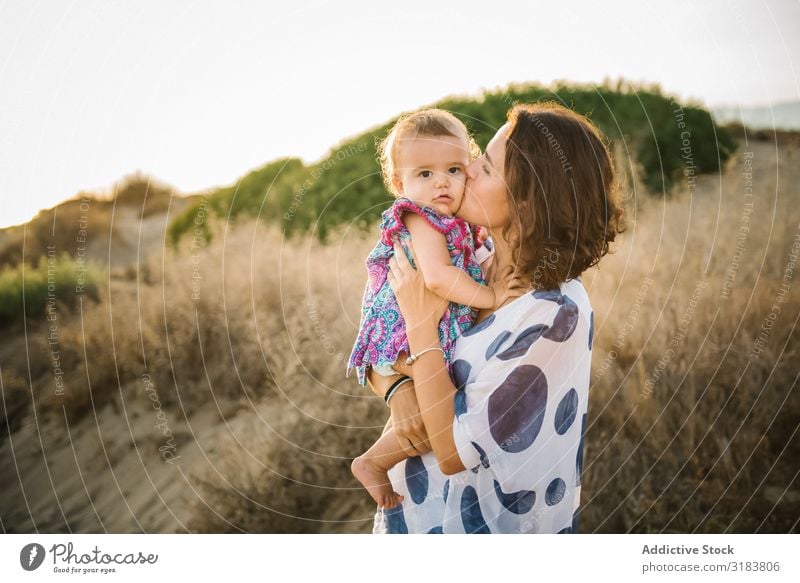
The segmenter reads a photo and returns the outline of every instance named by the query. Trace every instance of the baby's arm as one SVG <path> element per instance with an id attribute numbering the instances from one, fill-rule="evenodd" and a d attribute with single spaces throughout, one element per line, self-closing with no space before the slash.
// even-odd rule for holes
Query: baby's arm
<path id="1" fill-rule="evenodd" d="M 495 307 L 495 292 L 492 287 L 479 284 L 461 269 L 452 265 L 445 236 L 429 225 L 424 218 L 415 213 L 408 212 L 403 215 L 403 221 L 412 237 L 415 261 L 422 274 L 427 287 L 438 295 L 450 301 L 480 309 Z"/>

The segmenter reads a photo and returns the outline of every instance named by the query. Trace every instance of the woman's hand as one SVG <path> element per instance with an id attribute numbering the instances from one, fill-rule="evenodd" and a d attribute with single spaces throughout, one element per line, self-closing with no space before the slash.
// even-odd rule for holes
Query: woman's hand
<path id="1" fill-rule="evenodd" d="M 402 384 L 391 398 L 389 404 L 391 411 L 391 417 L 390 422 L 395 431 L 399 444 L 407 456 L 416 456 L 430 451 L 431 447 L 423 421 L 412 381 Z M 375 394 L 383 398 L 392 383 L 400 379 L 399 375 L 387 377 L 377 373 L 370 367 L 366 371 L 368 384 Z M 405 364 L 407 353 L 401 351 L 396 362 L 393 366 L 399 373 L 411 375 L 411 367 Z"/>
<path id="2" fill-rule="evenodd" d="M 397 359 L 393 365 L 392 364 L 393 369 L 399 373 L 413 378 L 413 367 L 406 364 L 406 360 L 409 355 L 406 351 L 400 351 L 398 355 Z"/>
<path id="3" fill-rule="evenodd" d="M 388 280 L 406 324 L 407 335 L 411 333 L 418 327 L 430 326 L 436 329 L 448 306 L 448 301 L 427 289 L 422 273 L 412 267 L 399 242 L 394 242 L 394 255 L 389 261 L 389 267 Z M 412 243 L 408 240 L 408 249 L 415 261 Z"/>

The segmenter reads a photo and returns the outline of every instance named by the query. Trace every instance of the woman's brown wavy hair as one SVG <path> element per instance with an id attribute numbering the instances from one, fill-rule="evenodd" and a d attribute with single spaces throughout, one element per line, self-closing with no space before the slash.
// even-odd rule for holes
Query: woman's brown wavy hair
<path id="1" fill-rule="evenodd" d="M 624 230 L 623 209 L 619 200 L 618 187 L 611 155 L 602 134 L 594 124 L 585 117 L 557 103 L 548 102 L 514 106 L 508 113 L 509 128 L 505 155 L 505 175 L 511 220 L 505 228 L 504 238 L 510 242 L 517 279 L 538 289 L 551 289 L 568 280 L 576 277 L 599 261 L 608 251 L 617 234 Z"/>

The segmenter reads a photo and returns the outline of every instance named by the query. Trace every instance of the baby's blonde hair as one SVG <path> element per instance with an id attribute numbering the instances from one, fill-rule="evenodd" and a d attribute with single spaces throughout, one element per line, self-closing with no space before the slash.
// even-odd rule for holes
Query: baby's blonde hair
<path id="1" fill-rule="evenodd" d="M 392 181 L 395 171 L 397 142 L 400 137 L 407 138 L 414 138 L 418 136 L 448 136 L 466 139 L 471 159 L 477 158 L 480 154 L 480 149 L 463 123 L 451 113 L 441 109 L 429 108 L 401 116 L 384 139 L 380 141 L 378 148 L 383 180 L 387 188 L 393 195 L 398 196 Z"/>

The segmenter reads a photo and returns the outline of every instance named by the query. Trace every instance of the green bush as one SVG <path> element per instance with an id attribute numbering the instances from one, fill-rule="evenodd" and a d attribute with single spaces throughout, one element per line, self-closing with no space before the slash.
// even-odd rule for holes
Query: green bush
<path id="1" fill-rule="evenodd" d="M 71 258 L 69 254 L 65 252 L 58 256 L 40 256 L 36 267 L 23 263 L 10 267 L 5 267 L 0 273 L 0 325 L 6 325 L 22 319 L 23 315 L 36 318 L 43 318 L 59 304 L 73 307 L 77 302 L 77 298 L 84 294 L 94 300 L 98 299 L 98 283 L 106 277 L 105 269 L 94 263 L 85 264 L 85 272 L 80 272 L 83 268 L 80 263 Z"/>

